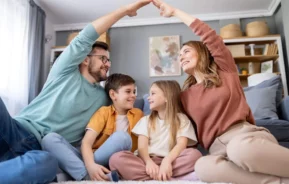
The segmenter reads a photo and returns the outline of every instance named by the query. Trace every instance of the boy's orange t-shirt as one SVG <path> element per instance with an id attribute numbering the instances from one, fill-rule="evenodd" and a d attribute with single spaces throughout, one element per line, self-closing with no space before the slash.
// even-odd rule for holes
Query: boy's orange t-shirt
<path id="1" fill-rule="evenodd" d="M 94 151 L 100 147 L 109 137 L 111 135 L 116 131 L 116 121 L 117 113 L 114 107 L 112 105 L 110 106 L 105 106 L 101 107 L 98 111 L 94 113 L 89 122 L 86 128 L 87 129 L 91 129 L 95 131 L 99 134 L 94 143 L 92 147 Z M 136 108 L 132 108 L 132 109 L 128 111 L 127 116 L 129 122 L 129 126 L 127 131 L 130 136 L 131 136 L 132 140 L 132 147 L 131 151 L 135 151 L 137 148 L 137 136 L 131 133 L 131 131 L 138 121 L 143 117 L 143 113 L 140 109 Z"/>

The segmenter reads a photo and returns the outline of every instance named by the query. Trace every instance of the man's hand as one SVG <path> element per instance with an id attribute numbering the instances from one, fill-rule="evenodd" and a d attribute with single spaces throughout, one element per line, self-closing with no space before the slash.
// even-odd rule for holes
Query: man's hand
<path id="1" fill-rule="evenodd" d="M 175 10 L 177 10 L 173 7 L 169 5 L 161 0 L 152 0 L 153 4 L 159 9 L 160 9 L 160 15 L 164 17 L 170 17 L 174 16 Z"/>
<path id="2" fill-rule="evenodd" d="M 136 16 L 137 14 L 137 10 L 143 7 L 144 6 L 145 6 L 152 2 L 152 0 L 139 0 L 136 2 L 125 6 L 127 11 L 127 15 L 131 17 Z"/>
<path id="3" fill-rule="evenodd" d="M 159 171 L 159 167 L 160 166 L 156 165 L 151 159 L 147 161 L 146 166 L 146 172 L 152 179 L 157 180 Z"/>
<path id="4" fill-rule="evenodd" d="M 103 181 L 107 181 L 110 179 L 105 175 L 108 173 L 110 173 L 110 171 L 106 168 L 98 164 L 94 163 L 90 165 L 87 168 L 89 175 L 91 179 L 92 180 Z"/>
<path id="5" fill-rule="evenodd" d="M 172 165 L 170 160 L 166 158 L 165 157 L 162 161 L 159 172 L 158 176 L 158 180 L 166 181 L 170 179 L 172 176 Z"/>

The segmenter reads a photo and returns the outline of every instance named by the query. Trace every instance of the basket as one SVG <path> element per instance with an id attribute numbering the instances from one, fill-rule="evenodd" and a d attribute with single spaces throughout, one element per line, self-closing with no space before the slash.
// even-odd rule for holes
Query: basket
<path id="1" fill-rule="evenodd" d="M 80 33 L 78 32 L 73 32 L 69 34 L 67 40 L 66 44 L 67 43 L 68 46 L 72 40 Z"/>
<path id="2" fill-rule="evenodd" d="M 110 43 L 110 40 L 108 35 L 106 31 L 105 34 L 104 32 L 101 36 L 100 34 L 99 38 L 95 41 L 99 41 L 104 42 L 108 44 L 109 47 Z M 69 45 L 72 40 L 80 33 L 78 32 L 73 32 L 69 34 L 67 40 L 67 45 Z"/>
<path id="3" fill-rule="evenodd" d="M 269 34 L 269 29 L 267 23 L 264 21 L 253 21 L 255 22 L 248 23 L 246 26 L 246 35 L 250 37 L 259 37 L 264 36 Z"/>
<path id="4" fill-rule="evenodd" d="M 227 25 L 221 28 L 220 31 L 220 36 L 225 39 L 229 38 L 233 38 L 240 37 L 242 36 L 242 32 L 240 26 L 241 25 L 235 24 L 231 24 Z"/>

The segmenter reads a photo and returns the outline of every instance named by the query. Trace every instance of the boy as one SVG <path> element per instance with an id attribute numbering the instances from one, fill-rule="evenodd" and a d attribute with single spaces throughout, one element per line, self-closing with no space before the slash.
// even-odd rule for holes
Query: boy
<path id="1" fill-rule="evenodd" d="M 109 180 L 117 181 L 118 177 L 115 172 L 111 173 L 108 169 L 109 158 L 115 153 L 120 151 L 129 150 L 133 151 L 137 149 L 137 137 L 131 133 L 131 130 L 143 115 L 142 111 L 133 107 L 136 98 L 135 91 L 135 81 L 130 76 L 121 74 L 113 74 L 106 79 L 105 90 L 112 101 L 113 104 L 109 106 L 104 106 L 94 113 L 87 126 L 85 135 L 82 141 L 81 149 L 82 157 L 78 150 L 69 144 L 65 143 L 64 139 L 60 137 L 55 133 L 50 133 L 49 139 L 46 137 L 46 144 L 42 146 L 54 155 L 58 160 L 60 167 L 76 180 L 85 180 L 89 179 L 102 181 Z M 55 144 L 64 144 L 61 149 L 55 149 Z"/>

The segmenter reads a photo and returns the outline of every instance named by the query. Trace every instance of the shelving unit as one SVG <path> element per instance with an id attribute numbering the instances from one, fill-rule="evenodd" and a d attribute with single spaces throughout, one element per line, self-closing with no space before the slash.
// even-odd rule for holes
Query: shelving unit
<path id="1" fill-rule="evenodd" d="M 250 53 L 242 50 L 241 55 L 233 56 L 237 65 L 243 68 L 248 68 L 249 63 L 251 62 L 255 65 L 261 67 L 261 63 L 268 61 L 273 61 L 273 72 L 281 76 L 284 92 L 284 96 L 288 96 L 288 91 L 286 75 L 284 59 L 283 55 L 282 44 L 281 40 L 280 35 L 270 35 L 263 37 L 242 37 L 230 39 L 224 39 L 224 43 L 229 46 L 235 45 L 244 45 L 244 49 L 248 50 L 250 44 L 255 44 L 254 51 L 255 55 L 250 55 Z M 242 86 L 247 86 L 247 78 L 252 75 L 256 73 L 260 73 L 262 71 L 258 71 L 251 74 L 239 75 Z M 275 52 L 270 52 L 268 56 L 263 50 L 270 44 L 275 44 Z"/>
<path id="2" fill-rule="evenodd" d="M 279 57 L 279 55 L 271 55 L 273 56 L 267 55 L 269 56 L 265 55 L 257 55 L 253 56 L 242 56 L 234 57 L 236 63 L 237 62 L 248 62 L 249 59 L 252 62 L 262 62 L 270 60 L 276 61 Z"/>
<path id="3" fill-rule="evenodd" d="M 51 51 L 50 64 L 50 69 L 60 54 L 64 51 L 67 46 L 56 46 L 52 47 Z M 110 40 L 109 36 L 107 32 L 106 32 L 101 35 L 100 36 L 96 41 L 101 41 L 107 43 L 109 46 L 110 44 Z"/>

